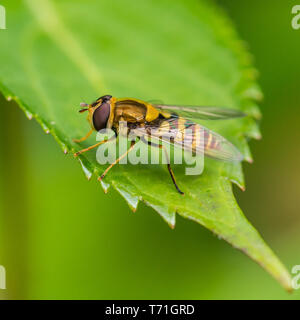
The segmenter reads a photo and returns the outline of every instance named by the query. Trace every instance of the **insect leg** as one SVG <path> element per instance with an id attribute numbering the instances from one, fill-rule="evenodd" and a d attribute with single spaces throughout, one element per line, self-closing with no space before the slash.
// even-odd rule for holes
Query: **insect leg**
<path id="1" fill-rule="evenodd" d="M 122 155 L 111 164 L 103 173 L 98 179 L 98 181 L 101 181 L 112 167 L 114 166 L 130 152 L 134 147 L 136 142 L 132 140 L 130 148 Z"/>
<path id="2" fill-rule="evenodd" d="M 181 191 L 178 186 L 176 182 L 175 176 L 171 167 L 168 154 L 166 149 L 163 145 L 159 145 L 159 148 L 164 150 L 165 154 L 166 157 L 168 161 L 167 161 L 168 163 L 167 164 L 168 170 L 171 176 L 171 178 L 175 187 L 180 194 L 184 195 L 184 192 Z"/>
<path id="3" fill-rule="evenodd" d="M 92 149 L 96 147 L 112 140 L 116 137 L 114 135 L 113 137 L 107 140 L 102 141 L 98 143 L 87 148 L 81 150 L 75 153 L 74 156 L 76 157 L 81 154 Z"/>
<path id="4" fill-rule="evenodd" d="M 79 139 L 73 139 L 73 142 L 78 143 L 79 143 L 86 140 L 91 134 L 92 134 L 93 130 L 92 128 L 85 136 Z"/>
<path id="5" fill-rule="evenodd" d="M 159 148 L 164 150 L 167 161 L 167 165 L 168 169 L 169 172 L 173 183 L 176 189 L 180 194 L 184 195 L 184 192 L 181 191 L 178 186 L 176 182 L 175 176 L 171 167 L 170 162 L 169 156 L 167 151 L 165 147 L 163 145 L 151 142 L 152 141 L 148 141 L 143 137 L 141 137 L 141 140 L 151 146 Z"/>

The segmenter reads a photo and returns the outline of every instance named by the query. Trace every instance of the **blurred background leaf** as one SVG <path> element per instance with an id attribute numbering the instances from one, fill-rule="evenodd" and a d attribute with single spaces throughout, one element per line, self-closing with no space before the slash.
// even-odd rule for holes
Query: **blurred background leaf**
<path id="1" fill-rule="evenodd" d="M 17 256 L 19 260 L 15 260 L 14 250 L 10 250 L 8 245 L 6 249 L 7 254 L 3 258 L 9 266 L 15 266 L 7 270 L 15 270 L 11 277 L 18 283 L 17 289 L 11 292 L 11 295 L 33 297 L 65 297 L 69 298 L 76 297 L 108 298 L 127 297 L 169 298 L 176 297 L 218 297 L 218 295 L 229 298 L 234 296 L 234 285 L 238 286 L 238 280 L 234 281 L 229 275 L 230 282 L 221 285 L 223 277 L 219 275 L 219 264 L 222 259 L 216 260 L 217 254 L 214 249 L 212 254 L 208 254 L 211 249 L 218 244 L 203 231 L 199 234 L 199 228 L 192 234 L 191 224 L 181 221 L 181 224 L 186 231 L 180 234 L 178 227 L 175 233 L 171 233 L 169 238 L 166 230 L 160 232 L 161 227 L 146 215 L 152 211 L 142 205 L 141 215 L 133 216 L 131 220 L 124 212 L 128 211 L 121 202 L 117 204 L 114 192 L 108 199 L 104 198 L 99 194 L 99 190 L 91 190 L 91 185 L 84 182 L 80 183 L 76 168 L 72 171 L 73 161 L 69 158 L 67 167 L 60 158 L 54 145 L 50 157 L 47 148 L 43 148 L 41 152 L 37 152 L 40 148 L 40 140 L 36 145 L 36 152 L 33 148 L 36 137 L 30 135 L 28 139 L 30 146 L 29 152 L 23 152 L 24 161 L 18 162 L 19 173 L 24 179 L 25 186 L 21 184 L 17 186 L 11 182 L 11 191 L 16 189 L 28 191 L 29 195 L 23 197 L 28 206 L 21 206 L 23 210 L 18 209 L 17 202 L 13 210 L 23 216 L 24 221 L 30 221 L 28 225 L 24 224 L 23 233 L 19 233 L 17 228 L 13 225 L 8 228 L 6 233 L 11 245 L 16 242 L 15 248 L 21 243 L 27 250 L 20 249 L 23 254 Z M 75 112 L 80 98 L 78 93 L 87 92 L 86 101 L 93 100 L 99 93 L 88 85 L 82 87 L 83 82 L 79 75 L 74 76 L 77 71 L 71 66 L 69 72 L 62 75 L 58 73 L 64 71 L 69 62 L 64 60 L 61 53 L 52 52 L 53 44 L 49 46 L 49 40 L 43 33 L 36 35 L 34 26 L 36 22 L 32 21 L 33 26 L 28 28 L 28 37 L 21 36 L 23 46 L 7 54 L 7 59 L 15 59 L 16 64 L 14 70 L 9 70 L 10 79 L 15 83 L 24 83 L 19 70 L 25 63 L 20 60 L 27 58 L 27 62 L 32 59 L 37 65 L 29 70 L 31 81 L 27 81 L 27 91 L 22 93 L 29 96 L 21 97 L 29 106 L 37 104 L 31 102 L 29 95 L 31 84 L 39 86 L 40 82 L 35 80 L 37 76 L 35 72 L 40 72 L 45 77 L 42 83 L 46 83 L 48 88 L 52 89 L 51 97 L 55 92 L 55 101 L 59 101 L 58 105 L 62 107 L 55 115 L 55 120 L 59 118 L 62 130 L 72 130 L 78 136 L 86 130 L 83 120 L 79 117 L 70 125 L 71 118 L 65 121 L 63 108 L 67 108 L 71 112 Z M 154 97 L 149 95 L 153 92 L 166 101 L 173 99 L 182 103 L 199 103 L 199 99 L 205 103 L 232 106 L 239 106 L 241 102 L 238 98 L 239 94 L 229 88 L 235 88 L 241 76 L 240 67 L 236 61 L 229 66 L 225 64 L 224 68 L 228 67 L 223 76 L 232 76 L 232 82 L 226 82 L 228 86 L 223 94 L 216 96 L 214 91 L 210 91 L 205 85 L 207 81 L 203 81 L 203 88 L 197 92 L 188 85 L 182 87 L 182 78 L 178 85 L 174 84 L 175 92 L 160 92 L 165 85 L 164 71 L 159 69 L 155 76 L 149 67 L 147 74 L 153 75 L 156 79 L 149 79 L 144 75 L 144 70 L 140 70 L 135 67 L 143 63 L 138 60 L 140 55 L 136 53 L 136 47 L 126 56 L 123 49 L 121 52 L 124 60 L 119 59 L 120 52 L 111 57 L 111 61 L 107 61 L 103 64 L 103 68 L 109 68 L 103 72 L 105 80 L 117 78 L 113 73 L 119 75 L 119 71 L 125 68 L 132 70 L 130 81 L 126 86 L 122 88 L 123 78 L 118 85 L 111 80 L 106 86 L 113 89 L 113 92 L 120 92 L 120 96 L 125 95 L 136 96 L 146 99 L 150 99 Z M 103 42 L 102 38 L 94 44 L 95 48 L 86 47 L 89 42 L 88 37 L 82 38 L 85 43 L 84 47 L 97 56 L 110 48 L 109 42 L 114 40 L 106 34 L 88 27 L 89 19 L 84 19 L 77 16 L 77 34 L 83 33 L 101 37 L 107 37 L 108 41 L 101 50 L 96 50 Z M 13 24 L 9 30 L 20 29 L 27 25 L 28 19 L 22 20 L 23 10 L 21 4 L 13 1 L 5 5 L 13 11 L 22 13 L 17 15 L 19 25 Z M 64 21 L 72 23 L 71 19 L 74 13 L 78 12 L 78 8 L 72 5 L 66 10 L 60 10 L 64 17 Z M 135 43 L 139 49 L 138 39 L 134 39 L 135 31 L 147 27 L 147 23 L 136 24 L 130 43 Z M 196 58 L 201 54 L 205 54 L 211 44 L 200 42 Z M 216 281 L 207 282 L 203 286 L 198 283 L 208 274 L 217 276 Z M 145 228 L 149 229 L 149 242 L 144 243 L 139 240 L 146 237 L 144 227 L 138 221 L 144 221 Z M 17 128 L 22 128 L 22 120 L 17 121 L 17 117 L 11 120 Z M 225 273 L 233 273 L 238 278 L 238 271 L 231 266 Z M 223 245 L 219 244 L 222 255 L 230 256 Z M 200 28 L 197 18 L 197 22 L 189 19 L 191 27 Z M 2 64 L 0 73 L 7 74 L 8 65 Z M 221 91 L 224 83 L 224 79 L 216 79 L 220 84 L 216 91 Z M 72 90 L 72 96 L 65 95 L 65 85 L 70 85 L 68 90 Z M 164 288 L 155 281 L 156 286 L 153 286 L 153 279 L 159 279 L 164 284 Z M 139 88 L 140 84 L 145 82 L 150 86 L 146 89 Z M 249 132 L 257 134 L 255 129 L 251 130 L 253 123 L 248 124 Z M 224 128 L 217 128 L 225 135 L 231 133 Z M 53 202 L 53 187 L 57 186 L 57 194 Z M 152 60 L 153 49 L 145 48 Z M 193 70 L 189 70 L 188 77 L 196 78 Z M 179 57 L 184 51 L 176 50 L 173 54 Z M 44 104 L 40 103 L 38 112 L 42 114 Z M 45 190 L 41 189 L 43 174 L 45 181 Z M 128 65 L 128 60 L 132 59 L 132 54 L 135 54 L 132 65 Z M 220 42 L 218 51 L 222 52 L 224 43 Z M 200 9 L 198 13 L 204 17 L 208 15 Z M 141 281 L 145 284 L 146 289 L 138 287 Z M 210 262 L 203 263 L 203 253 Z M 87 16 L 82 7 L 80 12 L 83 17 Z M 162 14 L 171 15 L 168 10 L 162 10 Z M 243 107 L 256 111 L 249 104 Z M 51 142 L 47 141 L 46 146 L 51 150 Z M 33 129 L 26 128 L 25 133 L 29 134 Z M 212 10 L 212 8 L 201 5 L 203 9 Z M 63 282 L 59 288 L 59 294 L 57 290 L 58 282 Z M 48 128 L 52 129 L 51 120 L 47 124 Z M 242 146 L 242 142 L 237 139 L 235 143 Z M 74 191 L 74 186 L 81 186 L 79 190 Z M 44 49 L 44 54 L 40 55 L 36 53 Z M 36 189 L 34 189 L 34 176 L 36 176 Z M 19 280 L 14 273 L 18 271 L 20 275 Z M 97 76 L 92 73 L 90 82 Z M 228 62 L 229 50 L 224 61 Z M 61 81 L 70 76 L 69 82 Z M 15 143 L 16 139 L 12 139 L 11 143 L 17 147 Z M 18 267 L 24 259 L 23 268 Z M 59 6 L 64 6 L 65 2 L 59 2 Z M 171 45 L 175 47 L 177 37 Z M 194 48 L 183 48 L 194 52 Z M 79 261 L 90 261 L 86 265 Z M 12 231 L 15 231 L 18 237 L 14 237 Z M 33 41 L 38 35 L 39 42 Z M 56 59 L 55 53 L 63 60 Z M 90 268 L 94 269 L 92 273 L 87 272 Z M 10 180 L 6 179 L 6 189 Z M 195 286 L 195 276 L 199 280 Z M 232 74 L 233 66 L 237 72 Z M 84 73 L 85 66 L 79 71 Z M 135 79 L 144 79 L 134 83 Z M 200 258 L 198 250 L 202 248 Z M 247 270 L 252 269 L 246 263 Z M 54 110 L 50 105 L 46 115 L 49 110 Z M 124 247 L 119 247 L 122 240 Z M 5 167 L 12 162 L 8 160 Z M 161 17 L 168 27 L 167 21 Z M 5 83 L 9 86 L 9 78 Z M 78 81 L 78 89 L 74 82 Z M 40 99 L 44 100 L 39 96 L 33 99 Z M 66 199 L 74 199 L 66 203 Z M 88 204 L 83 207 L 84 200 Z M 93 280 L 97 276 L 97 284 Z M 103 292 L 99 292 L 99 288 L 103 288 Z M 43 198 L 50 195 L 51 199 Z M 16 11 L 15 5 L 21 11 Z M 197 60 L 191 62 L 197 65 Z M 76 125 L 77 133 L 73 130 Z M 63 169 L 64 177 L 60 174 Z M 255 268 L 255 273 L 257 277 L 258 272 Z M 206 20 L 201 27 L 205 27 Z M 21 59 L 19 51 L 23 53 Z M 200 240 L 206 242 L 201 245 Z M 87 5 L 85 10 L 90 11 Z M 40 14 L 43 18 L 43 9 Z M 204 63 L 198 62 L 201 67 Z M 36 86 L 34 90 L 40 91 Z M 80 225 L 82 232 L 78 231 Z M 269 283 L 268 288 L 273 288 Z M 55 77 L 52 76 L 55 69 Z M 182 274 L 182 270 L 188 270 Z M 180 273 L 181 279 L 177 279 Z M 34 45 L 38 47 L 33 50 Z M 175 276 L 177 281 L 173 282 Z M 241 277 L 242 282 L 246 280 Z M 115 265 L 116 270 L 111 266 Z M 194 9 L 189 11 L 194 13 Z M 128 11 L 124 15 L 129 15 Z M 105 24 L 105 19 L 101 22 Z M 160 55 L 155 58 L 160 59 Z M 74 57 L 75 61 L 79 57 Z M 127 77 L 127 73 L 122 72 Z M 171 75 L 167 74 L 167 79 Z M 46 162 L 50 166 L 45 166 Z M 30 170 L 31 166 L 35 170 Z M 18 181 L 17 177 L 13 181 Z M 116 255 L 112 253 L 116 250 Z M 148 281 L 144 277 L 149 277 Z M 245 296 L 250 294 L 245 292 Z M 83 25 L 86 29 L 82 30 Z M 171 78 L 175 81 L 176 77 Z M 25 139 L 24 135 L 20 138 Z"/>

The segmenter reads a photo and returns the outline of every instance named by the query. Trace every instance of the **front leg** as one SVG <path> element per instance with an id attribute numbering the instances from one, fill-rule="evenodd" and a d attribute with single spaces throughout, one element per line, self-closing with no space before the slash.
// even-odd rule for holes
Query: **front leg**
<path id="1" fill-rule="evenodd" d="M 78 143 L 82 142 L 83 141 L 84 141 L 89 138 L 93 131 L 93 129 L 91 129 L 85 136 L 79 139 L 73 139 L 73 142 Z"/>

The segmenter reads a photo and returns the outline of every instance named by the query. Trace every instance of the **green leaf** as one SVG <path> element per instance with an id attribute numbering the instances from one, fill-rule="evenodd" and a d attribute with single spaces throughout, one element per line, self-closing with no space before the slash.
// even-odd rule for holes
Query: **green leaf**
<path id="1" fill-rule="evenodd" d="M 252 158 L 247 143 L 247 138 L 260 138 L 260 133 L 256 121 L 261 116 L 255 101 L 261 98 L 261 93 L 255 81 L 256 72 L 251 65 L 251 56 L 246 52 L 233 27 L 223 12 L 210 2 L 195 0 L 182 1 L 153 0 L 133 1 L 125 0 L 105 1 L 88 0 L 69 1 L 31 0 L 17 1 L 1 1 L 7 12 L 7 30 L 1 30 L 0 42 L 1 46 L 0 56 L 1 60 L 0 78 L 1 90 L 7 99 L 14 99 L 30 118 L 34 117 L 41 125 L 45 132 L 52 134 L 65 153 L 72 153 L 95 142 L 95 136 L 80 146 L 72 142 L 73 138 L 81 137 L 90 129 L 86 120 L 77 112 L 81 101 L 90 102 L 104 94 L 111 94 L 118 97 L 126 96 L 139 98 L 144 100 L 159 99 L 166 103 L 187 104 L 218 105 L 241 109 L 250 115 L 244 119 L 203 123 L 223 135 L 237 146 L 249 162 Z M 174 170 L 178 183 L 185 193 L 184 198 L 177 193 L 164 166 L 131 165 L 115 167 L 105 179 L 103 186 L 106 191 L 111 184 L 126 199 L 131 208 L 136 209 L 140 200 L 155 209 L 171 227 L 175 226 L 176 213 L 199 223 L 244 252 L 261 265 L 287 289 L 291 290 L 290 275 L 242 213 L 232 193 L 232 182 L 244 189 L 244 181 L 241 164 L 228 164 L 206 159 L 204 173 L 200 176 L 186 176 L 182 167 L 176 166 Z M 95 151 L 81 156 L 79 160 L 87 177 L 99 176 L 105 169 L 96 162 Z"/>

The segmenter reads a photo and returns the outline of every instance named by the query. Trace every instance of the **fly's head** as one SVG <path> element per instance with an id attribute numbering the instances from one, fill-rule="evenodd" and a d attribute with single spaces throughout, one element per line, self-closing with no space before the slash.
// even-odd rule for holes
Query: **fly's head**
<path id="1" fill-rule="evenodd" d="M 88 116 L 87 118 L 92 128 L 97 131 L 107 128 L 109 124 L 109 120 L 112 113 L 112 109 L 111 102 L 112 96 L 110 95 L 104 95 L 99 98 L 94 102 L 90 104 L 82 103 L 79 105 L 83 108 L 78 111 L 81 113 L 87 111 L 88 111 Z"/>

